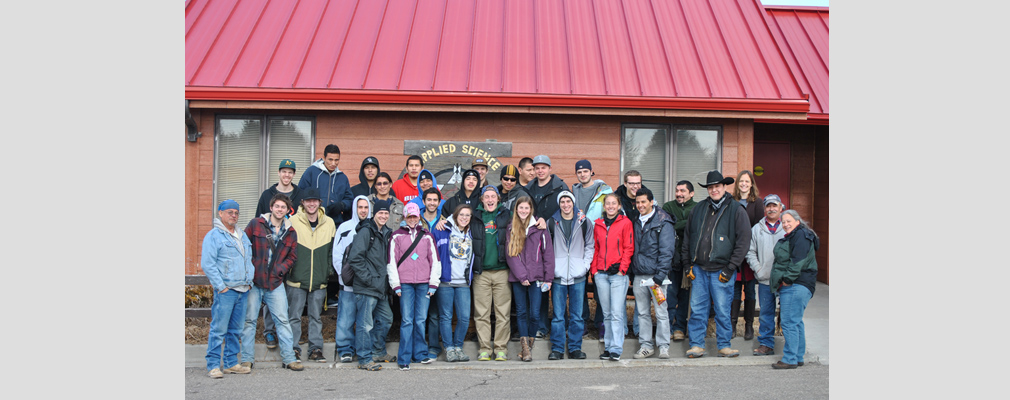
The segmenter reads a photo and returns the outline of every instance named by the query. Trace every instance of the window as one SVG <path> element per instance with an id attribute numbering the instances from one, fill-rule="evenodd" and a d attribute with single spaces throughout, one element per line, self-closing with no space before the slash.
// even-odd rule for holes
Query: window
<path id="1" fill-rule="evenodd" d="M 238 202 L 241 210 L 240 223 L 253 219 L 259 197 L 262 192 L 278 182 L 277 170 L 281 160 L 288 158 L 296 163 L 297 169 L 293 182 L 296 186 L 301 173 L 310 166 L 314 152 L 314 117 L 246 116 L 218 116 L 215 128 L 215 195 L 214 206 L 225 199 L 232 199 Z"/>
<path id="2" fill-rule="evenodd" d="M 698 126 L 659 124 L 623 124 L 622 129 L 621 156 L 621 176 L 622 182 L 615 186 L 623 185 L 623 174 L 630 170 L 637 170 L 642 174 L 643 184 L 653 192 L 656 200 L 660 205 L 673 199 L 676 182 L 687 179 L 695 186 L 695 200 L 699 201 L 707 197 L 707 192 L 698 186 L 697 182 L 704 182 L 708 171 L 721 169 L 721 126 Z"/>

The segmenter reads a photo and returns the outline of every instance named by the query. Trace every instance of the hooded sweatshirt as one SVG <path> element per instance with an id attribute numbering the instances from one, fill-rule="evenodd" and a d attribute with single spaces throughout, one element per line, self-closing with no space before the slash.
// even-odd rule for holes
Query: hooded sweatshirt
<path id="1" fill-rule="evenodd" d="M 579 182 L 572 185 L 572 190 L 576 207 L 583 212 L 591 224 L 595 223 L 595 220 L 601 218 L 603 211 L 603 204 L 605 196 L 613 191 L 604 181 L 597 179 L 585 187 Z"/>
<path id="2" fill-rule="evenodd" d="M 398 199 L 400 199 L 403 204 L 407 204 L 413 199 L 418 196 L 418 190 L 415 179 L 410 179 L 409 173 L 405 173 L 402 178 L 392 183 L 392 189 Z"/>
<path id="3" fill-rule="evenodd" d="M 256 211 L 254 215 L 262 215 L 266 213 L 270 213 L 270 201 L 276 194 L 281 193 L 276 189 L 279 184 L 275 184 L 261 194 L 258 202 Z M 291 192 L 287 194 L 292 206 L 289 210 L 288 215 L 293 216 L 297 210 L 297 206 L 300 204 L 301 199 L 299 193 L 299 187 L 292 182 L 292 186 L 293 188 Z"/>
<path id="4" fill-rule="evenodd" d="M 372 219 L 372 202 L 365 196 L 359 195 L 354 198 L 352 202 L 353 208 L 351 219 L 343 223 L 338 227 L 334 241 L 334 246 L 332 263 L 337 274 L 339 283 L 346 291 L 353 292 L 352 286 L 346 286 L 341 276 L 343 255 L 353 241 L 353 239 L 357 232 L 356 228 L 360 221 L 356 211 L 358 201 L 362 199 L 365 200 L 369 208 L 367 219 Z"/>
<path id="5" fill-rule="evenodd" d="M 448 218 L 446 224 L 447 230 L 432 232 L 436 237 L 438 251 L 442 269 L 440 281 L 443 285 L 457 287 L 469 287 L 473 277 L 474 241 L 470 231 L 463 233 L 452 218 Z M 473 223 L 470 228 L 474 228 Z"/>
<path id="6" fill-rule="evenodd" d="M 773 234 L 767 226 L 767 219 L 763 218 L 751 228 L 751 241 L 746 257 L 749 266 L 754 272 L 755 277 L 760 284 L 769 285 L 774 259 L 773 251 L 777 241 L 785 236 L 785 230 L 781 223 L 781 219 L 778 220 L 779 225 Z"/>
<path id="7" fill-rule="evenodd" d="M 336 167 L 333 172 L 327 171 L 324 161 L 321 157 L 309 167 L 303 174 L 297 186 L 301 190 L 311 187 L 318 189 L 322 206 L 327 215 L 338 225 L 349 218 L 352 197 L 348 177 Z"/>
<path id="8" fill-rule="evenodd" d="M 425 210 L 425 206 L 423 200 L 421 196 L 423 194 L 419 187 L 415 187 L 416 189 L 416 197 L 403 204 L 413 203 L 417 205 L 419 210 L 421 210 L 423 220 L 423 214 Z M 424 173 L 426 170 L 432 177 L 432 184 L 434 188 L 438 189 L 437 178 L 436 180 L 435 175 L 428 170 L 424 168 L 419 175 Z M 438 207 L 436 211 L 436 215 L 441 215 L 443 207 L 445 203 L 445 199 L 441 199 Z M 437 219 L 436 221 L 424 221 L 429 223 L 429 228 L 433 228 L 434 224 L 437 223 Z"/>
<path id="9" fill-rule="evenodd" d="M 437 288 L 442 270 L 437 251 L 434 237 L 425 230 L 423 225 L 419 223 L 412 228 L 407 225 L 401 226 L 392 234 L 388 251 L 388 263 L 386 267 L 389 285 L 394 291 L 400 288 L 402 284 L 414 284 L 427 283 L 430 288 Z M 419 234 L 423 235 L 411 254 L 404 259 L 402 264 L 396 265 Z"/>
<path id="10" fill-rule="evenodd" d="M 547 223 L 553 238 L 555 261 L 555 272 L 554 276 L 555 284 L 570 285 L 585 281 L 594 257 L 594 230 L 592 224 L 580 209 L 574 207 L 570 230 L 565 231 L 562 226 L 567 222 L 563 219 L 560 208 Z M 567 193 L 558 194 L 558 204 L 562 196 L 572 197 Z"/>
<path id="11" fill-rule="evenodd" d="M 364 167 L 368 164 L 373 164 L 377 167 L 376 178 L 382 172 L 377 160 L 373 157 L 366 157 L 362 162 L 359 172 L 359 183 L 351 188 L 352 196 L 356 196 L 363 195 L 367 196 L 376 193 L 374 186 L 374 179 L 371 185 L 368 182 L 364 172 Z M 369 159 L 372 159 L 374 162 L 369 162 Z M 391 193 L 392 196 L 395 196 L 395 193 Z M 351 210 L 352 215 L 355 210 Z"/>
<path id="12" fill-rule="evenodd" d="M 532 180 L 525 188 L 529 193 L 534 201 L 534 213 L 537 218 L 542 218 L 545 220 L 551 218 L 558 209 L 557 197 L 560 192 L 569 190 L 568 186 L 561 178 L 552 173 L 551 178 L 545 186 L 540 187 L 537 179 Z"/>

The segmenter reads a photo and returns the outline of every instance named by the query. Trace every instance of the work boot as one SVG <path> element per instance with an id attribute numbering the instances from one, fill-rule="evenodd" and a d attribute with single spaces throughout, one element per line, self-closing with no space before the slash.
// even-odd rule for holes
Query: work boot
<path id="1" fill-rule="evenodd" d="M 731 304 L 731 314 L 730 318 L 731 338 L 736 337 L 736 327 L 738 322 L 739 312 L 741 301 L 739 300 L 733 300 Z"/>
<path id="2" fill-rule="evenodd" d="M 745 325 L 744 340 L 752 340 L 754 336 L 754 329 L 753 329 L 756 300 L 754 299 L 745 299 L 744 302 L 744 317 Z"/>

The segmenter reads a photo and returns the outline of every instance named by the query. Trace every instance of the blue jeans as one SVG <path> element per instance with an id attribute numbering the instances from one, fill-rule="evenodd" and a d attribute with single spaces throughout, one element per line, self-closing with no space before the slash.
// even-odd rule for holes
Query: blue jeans
<path id="1" fill-rule="evenodd" d="M 778 291 L 781 305 L 780 317 L 784 341 L 782 363 L 795 364 L 804 361 L 805 349 L 805 328 L 803 320 L 805 309 L 812 295 L 807 287 L 797 284 L 780 287 Z"/>
<path id="2" fill-rule="evenodd" d="M 599 304 L 603 309 L 603 315 L 606 325 L 604 338 L 605 350 L 618 355 L 623 354 L 623 346 L 626 327 L 626 295 L 628 288 L 629 278 L 625 275 L 615 274 L 597 273 L 594 278 L 599 299 Z"/>
<path id="3" fill-rule="evenodd" d="M 471 303 L 470 287 L 460 287 L 440 286 L 437 290 L 436 294 L 439 308 L 439 328 L 442 339 L 443 347 L 447 348 L 452 347 L 462 347 L 464 338 L 468 328 L 470 319 Z M 452 329 L 453 311 L 455 309 L 457 320 L 456 328 Z"/>
<path id="4" fill-rule="evenodd" d="M 417 284 L 401 284 L 400 306 L 401 312 L 400 338 L 397 363 L 401 365 L 409 365 L 412 361 L 419 362 L 431 356 L 428 353 L 428 346 L 425 342 L 425 329 L 426 315 L 429 309 L 430 299 L 427 295 L 428 291 L 427 282 Z"/>
<path id="5" fill-rule="evenodd" d="M 293 340 L 287 312 L 287 300 L 284 285 L 280 285 L 273 290 L 268 290 L 254 286 L 247 292 L 246 310 L 244 327 L 242 331 L 242 345 L 241 358 L 243 362 L 254 362 L 254 348 L 256 328 L 261 304 L 266 303 L 271 315 L 266 320 L 274 320 L 280 348 L 280 354 L 284 364 L 289 364 L 295 361 L 294 351 L 292 345 Z"/>
<path id="6" fill-rule="evenodd" d="M 356 320 L 356 298 L 353 292 L 343 290 L 339 292 L 336 325 L 335 340 L 335 344 L 337 352 L 340 356 L 349 355 L 353 355 L 355 351 L 354 343 L 355 337 L 353 326 Z"/>
<path id="7" fill-rule="evenodd" d="M 776 307 L 776 295 L 772 294 L 769 285 L 762 284 L 758 284 L 758 288 L 760 304 L 759 329 L 757 338 L 760 345 L 764 345 L 770 348 L 775 348 L 774 338 L 775 315 Z"/>
<path id="8" fill-rule="evenodd" d="M 513 282 L 512 285 L 517 314 L 517 324 L 520 337 L 535 337 L 536 332 L 539 325 L 541 301 L 543 296 L 540 288 L 531 282 L 529 286 L 525 286 L 518 282 Z"/>
<path id="9" fill-rule="evenodd" d="M 681 288 L 683 278 L 683 271 L 673 271 L 670 275 L 671 283 L 668 288 L 667 297 L 667 308 L 671 326 L 671 332 L 676 331 L 687 332 L 688 311 L 690 307 L 690 288 Z"/>
<path id="10" fill-rule="evenodd" d="M 241 293 L 231 289 L 223 293 L 214 293 L 211 311 L 211 319 L 206 357 L 208 371 L 218 368 L 229 368 L 238 364 L 239 344 L 239 338 L 243 328 L 247 293 Z M 222 345 L 224 354 L 222 358 Z"/>
<path id="11" fill-rule="evenodd" d="M 431 359 L 436 359 L 442 351 L 441 341 L 439 339 L 440 334 L 439 315 L 439 311 L 437 297 L 435 302 L 429 299 L 427 313 L 427 320 L 426 325 L 428 352 Z M 402 309 L 400 314 L 403 314 Z M 425 289 L 427 291 L 427 285 Z"/>
<path id="12" fill-rule="evenodd" d="M 285 291 L 287 296 L 289 323 L 291 327 L 293 341 L 292 348 L 299 348 L 298 341 L 301 336 L 301 316 L 303 311 L 307 306 L 307 313 L 309 318 L 308 325 L 308 333 L 309 351 L 319 349 L 321 351 L 323 346 L 321 312 L 326 295 L 326 289 L 318 289 L 310 292 L 304 289 L 289 286 L 286 285 Z"/>
<path id="13" fill-rule="evenodd" d="M 731 330 L 730 312 L 735 278 L 735 272 L 730 278 L 729 282 L 723 283 L 718 280 L 721 271 L 714 271 L 710 272 L 702 270 L 700 266 L 694 266 L 694 272 L 696 276 L 692 283 L 691 296 L 691 314 L 688 326 L 691 347 L 705 348 L 705 338 L 707 330 L 710 302 L 714 303 L 717 343 L 719 349 L 730 348 Z"/>
<path id="14" fill-rule="evenodd" d="M 373 346 L 371 332 L 374 324 L 373 313 L 379 300 L 377 297 L 360 294 L 355 294 L 356 314 L 355 348 L 357 353 L 359 364 L 366 364 L 372 361 L 372 356 Z"/>
<path id="15" fill-rule="evenodd" d="M 541 292 L 540 312 L 539 313 L 540 317 L 539 319 L 539 323 L 537 327 L 537 331 L 545 334 L 549 334 L 549 328 L 547 322 L 549 318 L 548 312 L 548 299 L 551 295 L 550 291 L 546 292 Z M 535 284 L 531 284 L 531 286 L 535 286 Z M 552 285 L 552 291 L 553 289 L 553 283 Z"/>
<path id="16" fill-rule="evenodd" d="M 373 357 L 378 357 L 387 355 L 386 341 L 386 337 L 391 327 L 393 315 L 390 304 L 391 299 L 387 297 L 378 301 L 373 312 L 373 326 L 370 333 L 373 349 L 372 353 Z"/>
<path id="17" fill-rule="evenodd" d="M 567 332 L 568 353 L 582 349 L 582 337 L 585 327 L 582 308 L 585 297 L 586 281 L 569 285 L 559 285 L 560 280 L 555 279 L 551 289 L 553 309 L 553 318 L 551 324 L 550 338 L 552 351 L 565 352 L 565 337 Z"/>

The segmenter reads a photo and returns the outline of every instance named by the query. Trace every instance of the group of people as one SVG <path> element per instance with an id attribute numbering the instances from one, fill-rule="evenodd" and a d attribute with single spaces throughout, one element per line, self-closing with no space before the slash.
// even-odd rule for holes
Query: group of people
<path id="1" fill-rule="evenodd" d="M 633 358 L 669 358 L 670 341 L 690 340 L 689 358 L 703 357 L 710 307 L 715 317 L 719 356 L 736 357 L 740 352 L 729 347 L 742 297 L 747 339 L 751 339 L 756 285 L 762 302 L 756 355 L 774 355 L 775 295 L 781 300 L 780 322 L 786 343 L 776 369 L 803 366 L 804 340 L 802 314 L 815 288 L 817 235 L 774 194 L 760 199 L 752 173 L 745 171 L 736 179 L 711 170 L 703 184 L 710 196 L 696 204 L 692 182 L 677 182 L 675 199 L 660 206 L 638 171 L 627 171 L 616 191 L 597 178 L 588 159 L 575 163 L 577 182 L 570 187 L 553 172 L 550 157 L 541 154 L 501 168 L 499 186 L 487 184 L 487 163 L 479 158 L 463 173 L 460 189 L 446 200 L 420 156 L 409 156 L 403 177 L 394 181 L 373 156 L 362 160 L 358 185 L 351 187 L 345 174 L 338 169 L 340 149 L 331 143 L 294 185 L 296 166 L 292 160 L 282 160 L 278 169 L 279 182 L 262 193 L 255 216 L 243 230 L 238 228 L 239 204 L 225 199 L 203 243 L 201 265 L 215 291 L 206 359 L 209 377 L 251 372 L 257 319 L 263 306 L 267 348 L 279 348 L 284 368 L 301 371 L 301 314 L 308 313 L 308 361 L 324 362 L 321 313 L 330 291 L 338 296 L 334 359 L 350 363 L 356 355 L 359 369 L 381 371 L 383 362 L 396 362 L 400 370 L 409 370 L 412 363 L 430 364 L 444 351 L 447 362 L 470 361 L 461 347 L 472 318 L 477 332 L 477 361 L 505 361 L 512 328 L 509 314 L 515 309 L 521 361 L 530 361 L 535 340 L 549 338 L 550 360 L 587 358 L 581 347 L 588 314 L 587 286 L 595 294 L 603 360 L 621 360 L 627 323 L 625 301 L 630 286 L 635 299 L 634 324 L 640 346 Z M 400 313 L 398 354 L 387 354 L 385 339 L 394 321 L 394 308 Z M 547 304 L 552 304 L 553 318 L 548 322 Z M 725 193 L 736 182 L 733 195 Z"/>

